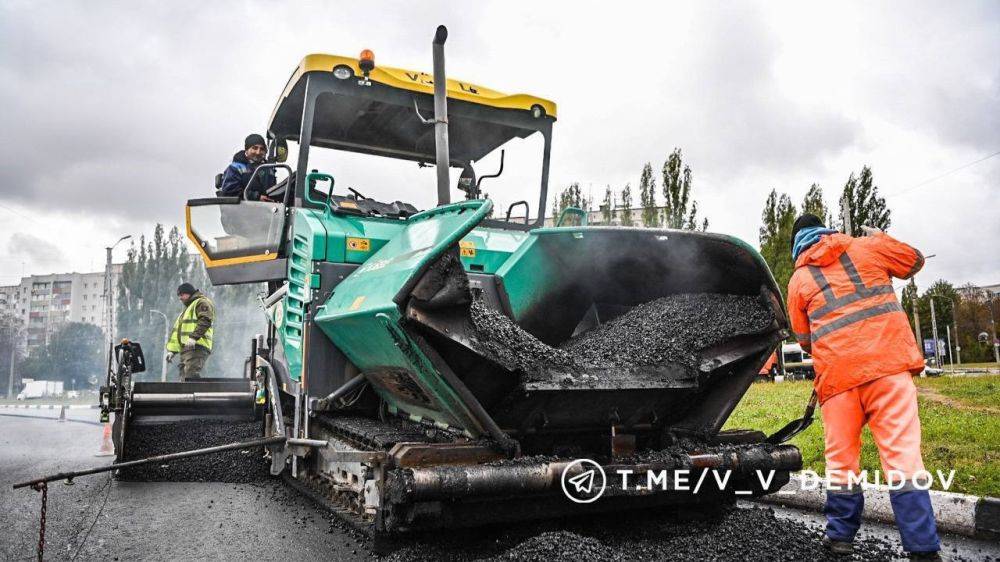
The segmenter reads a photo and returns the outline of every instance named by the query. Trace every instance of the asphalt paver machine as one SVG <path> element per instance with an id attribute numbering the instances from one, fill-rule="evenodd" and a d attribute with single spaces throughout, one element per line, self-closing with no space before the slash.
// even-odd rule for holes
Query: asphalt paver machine
<path id="1" fill-rule="evenodd" d="M 286 437 L 269 448 L 271 471 L 361 525 L 391 531 L 550 517 L 574 513 L 727 501 L 737 494 L 760 495 L 780 487 L 801 464 L 799 451 L 753 430 L 721 430 L 761 366 L 787 334 L 787 320 L 778 288 L 759 253 L 732 236 L 690 231 L 588 225 L 583 210 L 569 208 L 547 222 L 548 179 L 556 103 L 526 94 L 507 95 L 486 87 L 445 77 L 444 48 L 447 31 L 441 26 L 433 39 L 433 74 L 381 66 L 369 50 L 356 57 L 308 54 L 293 71 L 272 113 L 267 130 L 269 163 L 261 166 L 286 176 L 260 200 L 222 196 L 187 202 L 187 234 L 199 250 L 213 284 L 263 283 L 268 294 L 261 302 L 269 320 L 252 349 L 249 376 L 239 391 L 263 396 L 261 437 Z M 585 367 L 561 361 L 563 344 L 594 332 L 659 299 L 694 293 L 749 298 L 770 316 L 752 331 L 727 336 L 692 350 L 687 363 L 667 354 L 635 367 L 618 360 Z M 352 152 L 436 167 L 437 205 L 422 211 L 402 200 L 422 187 L 400 183 L 395 201 L 379 201 L 338 185 L 336 170 L 314 170 L 317 155 Z M 482 192 L 471 166 L 520 139 L 541 137 L 542 154 L 538 199 L 517 202 L 500 215 Z M 617 472 L 659 469 L 733 473 L 727 484 L 694 492 L 674 486 L 621 486 Z M 608 474 L 598 501 L 569 501 L 562 482 L 586 473 L 580 457 L 592 459 Z M 463 199 L 451 201 L 453 170 Z M 774 472 L 765 483 L 754 474 L 757 470 Z"/>

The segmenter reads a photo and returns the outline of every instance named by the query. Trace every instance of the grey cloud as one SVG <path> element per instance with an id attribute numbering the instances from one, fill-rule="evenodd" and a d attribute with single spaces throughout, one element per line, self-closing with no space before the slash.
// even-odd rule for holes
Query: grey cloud
<path id="1" fill-rule="evenodd" d="M 62 265 L 66 258 L 64 252 L 56 245 L 29 233 L 18 232 L 13 234 L 8 241 L 7 250 L 7 255 L 14 258 L 21 258 L 39 267 L 49 267 Z"/>
<path id="2" fill-rule="evenodd" d="M 573 5 L 510 2 L 496 3 L 401 2 L 278 6 L 272 2 L 58 3 L 9 1 L 0 4 L 0 200 L 41 215 L 55 209 L 64 215 L 77 213 L 139 233 L 155 222 L 181 224 L 184 199 L 212 194 L 212 176 L 223 169 L 248 132 L 260 132 L 292 67 L 306 53 L 375 49 L 377 64 L 429 69 L 429 39 L 436 23 L 449 24 L 449 74 L 510 92 L 531 92 L 559 103 L 552 167 L 552 189 L 577 180 L 600 196 L 605 185 L 635 184 L 644 161 L 658 166 L 677 145 L 695 171 L 696 197 L 715 228 L 754 234 L 761 204 L 771 186 L 790 193 L 817 180 L 833 192 L 860 164 L 871 163 L 878 172 L 907 163 L 870 161 L 870 122 L 887 120 L 898 130 L 928 132 L 949 152 L 986 154 L 1000 147 L 998 5 L 994 2 L 941 4 L 853 4 L 842 7 L 859 21 L 861 42 L 871 55 L 858 73 L 858 98 L 820 108 L 789 96 L 778 84 L 774 68 L 787 47 L 771 16 L 780 8 L 768 3 L 652 3 L 621 8 L 584 0 Z M 419 200 L 434 190 L 407 187 L 389 166 L 363 167 L 339 156 L 330 157 L 330 169 L 364 192 Z M 848 153 L 853 160 L 842 169 L 827 170 L 828 163 Z M 969 216 L 984 212 L 982 224 L 996 219 L 996 213 L 962 207 Z M 507 201 L 534 197 L 527 193 L 499 193 Z"/>
<path id="3" fill-rule="evenodd" d="M 1000 148 L 1000 38 L 1000 2 L 962 2 L 949 4 L 945 10 L 936 1 L 910 4 L 905 11 L 893 4 L 872 6 L 872 16 L 862 22 L 862 33 L 879 39 L 880 55 L 869 60 L 864 69 L 867 100 L 890 120 L 937 134 L 945 141 L 958 143 L 988 154 Z"/>

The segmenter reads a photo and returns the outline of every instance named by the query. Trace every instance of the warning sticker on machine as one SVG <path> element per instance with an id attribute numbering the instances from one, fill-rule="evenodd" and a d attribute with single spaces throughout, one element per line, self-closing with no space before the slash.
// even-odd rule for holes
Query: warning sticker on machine
<path id="1" fill-rule="evenodd" d="M 470 241 L 460 241 L 460 253 L 461 257 L 476 257 L 476 249 L 474 243 Z"/>
<path id="2" fill-rule="evenodd" d="M 368 252 L 371 248 L 371 244 L 370 240 L 366 238 L 348 237 L 346 242 L 347 248 L 350 251 Z"/>

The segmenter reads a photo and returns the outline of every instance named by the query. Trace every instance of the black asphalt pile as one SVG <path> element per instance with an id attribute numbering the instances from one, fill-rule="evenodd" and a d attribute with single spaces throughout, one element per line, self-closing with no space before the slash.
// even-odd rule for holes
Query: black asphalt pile
<path id="1" fill-rule="evenodd" d="M 717 345 L 737 336 L 764 332 L 774 321 L 773 313 L 756 297 L 737 295 L 706 293 L 689 293 L 672 295 L 638 305 L 626 313 L 565 343 L 562 347 L 585 364 L 597 366 L 616 366 L 622 368 L 657 365 L 664 362 L 679 363 L 693 368 L 698 365 L 697 351 Z"/>
<path id="2" fill-rule="evenodd" d="M 679 376 L 688 376 L 699 366 L 699 351 L 722 343 L 734 337 L 765 332 L 773 324 L 774 314 L 757 297 L 707 293 L 689 293 L 668 296 L 636 306 L 626 313 L 556 347 L 545 344 L 521 328 L 508 317 L 477 300 L 471 306 L 472 326 L 480 352 L 506 369 L 520 373 L 530 381 L 552 380 L 569 385 L 586 385 L 590 381 L 606 384 L 617 378 L 635 378 L 650 381 Z"/>
<path id="3" fill-rule="evenodd" d="M 530 538 L 511 548 L 501 555 L 496 557 L 496 560 L 511 561 L 530 560 L 563 561 L 568 562 L 609 560 L 615 557 L 614 551 L 597 539 L 566 531 L 555 531 L 541 534 Z"/>
<path id="4" fill-rule="evenodd" d="M 401 548 L 387 558 L 392 561 L 424 561 L 437 560 L 546 561 L 709 560 L 752 562 L 780 560 L 857 561 L 884 561 L 900 559 L 903 554 L 889 537 L 858 539 L 855 543 L 855 555 L 848 558 L 833 556 L 820 544 L 823 534 L 822 526 L 778 517 L 770 508 L 740 507 L 709 510 L 664 510 L 563 520 L 559 523 L 547 522 L 504 526 L 496 531 L 464 530 L 461 536 L 432 534 L 404 539 Z"/>
<path id="5" fill-rule="evenodd" d="M 147 423 L 130 427 L 126 440 L 125 461 L 249 440 L 258 439 L 262 434 L 261 423 L 257 421 L 241 421 L 198 419 L 157 423 Z M 235 450 L 176 460 L 161 464 L 154 463 L 121 470 L 118 475 L 119 480 L 146 481 L 219 482 L 238 483 L 261 481 L 269 478 L 269 464 L 263 457 L 263 448 Z"/>
<path id="6" fill-rule="evenodd" d="M 487 306 L 482 300 L 476 299 L 471 303 L 470 314 L 479 352 L 508 370 L 528 375 L 538 375 L 544 367 L 571 370 L 583 368 L 570 353 L 545 344 L 520 327 L 511 319 L 502 313 Z"/>

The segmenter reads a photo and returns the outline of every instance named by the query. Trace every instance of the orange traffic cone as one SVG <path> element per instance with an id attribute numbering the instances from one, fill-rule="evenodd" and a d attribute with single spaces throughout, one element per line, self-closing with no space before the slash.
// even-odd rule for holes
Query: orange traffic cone
<path id="1" fill-rule="evenodd" d="M 111 424 L 106 422 L 104 425 L 102 440 L 99 451 L 94 455 L 99 457 L 108 456 L 115 456 L 114 447 L 112 441 L 112 433 Z"/>

